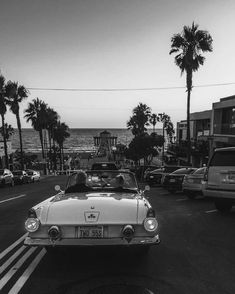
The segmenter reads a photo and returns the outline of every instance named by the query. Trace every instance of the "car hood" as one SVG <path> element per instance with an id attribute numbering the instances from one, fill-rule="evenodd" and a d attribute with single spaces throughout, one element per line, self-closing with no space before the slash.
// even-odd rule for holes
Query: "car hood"
<path id="1" fill-rule="evenodd" d="M 82 224 L 86 225 L 105 224 L 120 224 L 127 223 L 131 224 L 142 223 L 146 216 L 149 205 L 148 201 L 144 198 L 137 194 L 127 193 L 89 193 L 71 193 L 60 196 L 56 196 L 43 203 L 43 205 L 36 207 L 37 213 L 42 224 L 53 225 L 61 225 Z"/>

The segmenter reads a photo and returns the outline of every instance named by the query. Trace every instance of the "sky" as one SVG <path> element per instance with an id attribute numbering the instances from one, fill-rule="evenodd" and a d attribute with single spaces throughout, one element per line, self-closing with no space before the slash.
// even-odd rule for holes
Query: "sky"
<path id="1" fill-rule="evenodd" d="M 141 102 L 146 104 L 151 108 L 153 113 L 167 112 L 174 124 L 178 121 L 186 119 L 186 77 L 174 63 L 174 56 L 169 54 L 172 36 L 176 33 L 181 33 L 184 25 L 191 26 L 193 21 L 203 30 L 207 30 L 213 38 L 213 52 L 204 54 L 206 60 L 203 66 L 193 75 L 193 89 L 191 97 L 191 113 L 211 109 L 213 102 L 218 102 L 220 98 L 235 95 L 235 38 L 234 32 L 235 24 L 235 0 L 199 0 L 195 1 L 185 0 L 86 0 L 1 0 L 0 19 L 0 69 L 6 80 L 16 81 L 30 89 L 30 95 L 21 105 L 21 113 L 22 127 L 31 127 L 30 123 L 26 123 L 23 111 L 32 100 L 38 97 L 58 112 L 62 121 L 72 128 L 125 128 L 134 108 Z M 7 122 L 16 128 L 16 118 L 8 112 L 6 118 Z M 196 86 L 215 84 L 216 86 L 200 87 Z M 140 90 L 148 88 L 159 88 L 154 90 Z M 80 91 L 72 91 L 67 89 L 77 89 Z M 117 91 L 118 89 L 134 89 Z M 55 91 L 50 89 L 65 89 Z M 116 91 L 106 91 L 113 88 Z M 232 83 L 231 85 L 217 85 Z M 45 90 L 34 90 L 38 88 Z"/>

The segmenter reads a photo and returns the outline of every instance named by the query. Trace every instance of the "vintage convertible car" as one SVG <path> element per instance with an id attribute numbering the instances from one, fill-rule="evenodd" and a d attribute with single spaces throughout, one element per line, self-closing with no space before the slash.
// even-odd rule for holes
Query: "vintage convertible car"
<path id="1" fill-rule="evenodd" d="M 111 170 L 107 171 L 95 170 L 87 171 L 87 191 L 68 193 L 61 191 L 56 195 L 40 203 L 29 210 L 27 219 L 25 223 L 25 228 L 29 233 L 25 240 L 25 244 L 31 246 L 40 245 L 44 246 L 49 252 L 53 247 L 62 246 L 78 246 L 105 245 L 138 246 L 142 252 L 147 252 L 150 246 L 156 244 L 160 243 L 158 228 L 158 223 L 153 209 L 144 194 L 139 188 L 133 173 L 125 171 L 117 171 Z M 74 186 L 76 182 L 77 173 L 73 173 L 68 179 L 65 191 Z M 116 179 L 121 176 L 124 180 L 123 187 L 117 186 Z M 60 187 L 56 186 L 58 192 Z"/>

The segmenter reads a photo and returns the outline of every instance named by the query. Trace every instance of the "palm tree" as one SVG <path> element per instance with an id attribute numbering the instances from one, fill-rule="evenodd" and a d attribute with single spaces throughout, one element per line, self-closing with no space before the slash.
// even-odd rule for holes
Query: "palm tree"
<path id="1" fill-rule="evenodd" d="M 3 138 L 4 145 L 5 163 L 6 168 L 10 167 L 9 166 L 8 158 L 7 147 L 7 141 L 5 131 L 5 116 L 7 109 L 6 105 L 5 92 L 5 79 L 1 74 L 0 77 L 0 113 L 2 121 L 2 129 L 1 133 Z"/>
<path id="2" fill-rule="evenodd" d="M 207 31 L 201 30 L 198 29 L 198 25 L 193 22 L 191 27 L 184 25 L 182 33 L 174 34 L 171 40 L 171 47 L 170 54 L 176 53 L 175 60 L 176 65 L 180 68 L 182 74 L 186 72 L 187 98 L 187 130 L 188 157 L 187 159 L 189 164 L 190 162 L 191 145 L 190 138 L 190 97 L 192 89 L 192 81 L 193 73 L 199 69 L 200 65 L 204 65 L 205 58 L 200 54 L 206 52 L 212 52 L 212 45 L 213 39 Z"/>
<path id="3" fill-rule="evenodd" d="M 48 131 L 49 142 L 49 146 L 51 150 L 51 142 L 53 134 L 54 128 L 55 128 L 60 117 L 56 111 L 52 108 L 48 107 L 46 113 L 47 111 L 47 127 L 46 127 Z"/>
<path id="4" fill-rule="evenodd" d="M 150 122 L 153 126 L 153 133 L 155 133 L 155 126 L 157 122 L 158 121 L 159 121 L 157 114 L 153 113 L 150 118 Z"/>
<path id="5" fill-rule="evenodd" d="M 46 127 L 48 132 L 49 148 L 49 154 L 51 155 L 52 153 L 52 139 L 53 141 L 53 149 L 55 152 L 55 142 L 53 138 L 53 134 L 56 127 L 58 121 L 60 117 L 59 116 L 57 112 L 53 109 L 49 107 L 48 107 L 46 111 L 47 115 L 47 125 Z M 51 160 L 50 161 L 50 169 L 52 168 L 52 164 Z M 56 164 L 54 161 L 54 166 L 55 168 Z M 54 158 L 50 156 L 49 159 L 50 159 Z M 55 153 L 54 156 L 55 158 Z"/>
<path id="6" fill-rule="evenodd" d="M 21 161 L 21 167 L 23 170 L 23 151 L 22 134 L 20 116 L 19 111 L 21 102 L 28 97 L 29 92 L 28 91 L 23 85 L 20 85 L 16 82 L 8 81 L 8 82 L 5 88 L 6 90 L 7 103 L 10 107 L 10 109 L 12 112 L 16 117 L 18 130 L 19 132 L 20 145 Z"/>
<path id="7" fill-rule="evenodd" d="M 63 145 L 66 138 L 70 137 L 69 128 L 64 122 L 62 123 L 59 121 L 58 121 L 56 126 L 55 127 L 53 135 L 55 140 L 58 144 L 60 149 L 60 167 L 62 170 L 62 164 L 64 156 L 63 151 Z"/>
<path id="8" fill-rule="evenodd" d="M 139 105 L 133 109 L 133 114 L 129 121 L 127 123 L 127 128 L 130 129 L 131 129 L 132 133 L 134 136 L 138 136 L 141 135 L 145 133 L 147 129 L 146 126 L 149 126 L 149 121 L 151 114 L 151 109 L 146 104 L 140 103 L 139 104 Z"/>
<path id="9" fill-rule="evenodd" d="M 44 160 L 45 156 L 44 148 L 43 133 L 43 129 L 46 129 L 47 123 L 47 104 L 43 101 L 38 98 L 35 98 L 37 99 L 33 99 L 28 105 L 28 107 L 24 112 L 26 113 L 24 117 L 25 117 L 27 122 L 31 121 L 31 124 L 35 130 L 39 132 L 40 141 L 41 145 L 42 153 L 42 157 Z"/>
<path id="10" fill-rule="evenodd" d="M 4 128 L 6 141 L 8 141 L 10 138 L 14 133 L 14 129 L 10 124 L 6 123 L 5 122 Z M 3 136 L 3 127 L 4 126 L 0 127 L 0 132 Z"/>

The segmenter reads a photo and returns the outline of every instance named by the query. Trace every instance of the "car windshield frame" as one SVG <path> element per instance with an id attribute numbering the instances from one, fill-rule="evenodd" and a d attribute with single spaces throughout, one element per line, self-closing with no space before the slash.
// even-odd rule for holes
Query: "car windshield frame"
<path id="1" fill-rule="evenodd" d="M 91 189 L 89 190 L 88 188 L 88 192 L 99 192 L 103 191 L 110 192 L 137 193 L 138 193 L 139 189 L 138 183 L 134 174 L 130 172 L 125 171 L 111 170 L 88 170 L 90 171 L 86 171 L 87 177 L 86 186 Z M 70 188 L 75 186 L 76 182 L 76 178 L 77 172 L 76 172 L 69 176 L 69 177 L 66 184 L 66 189 L 65 191 Z M 123 177 L 124 181 L 124 185 L 120 187 L 117 183 L 117 177 L 121 177 L 119 176 Z"/>

